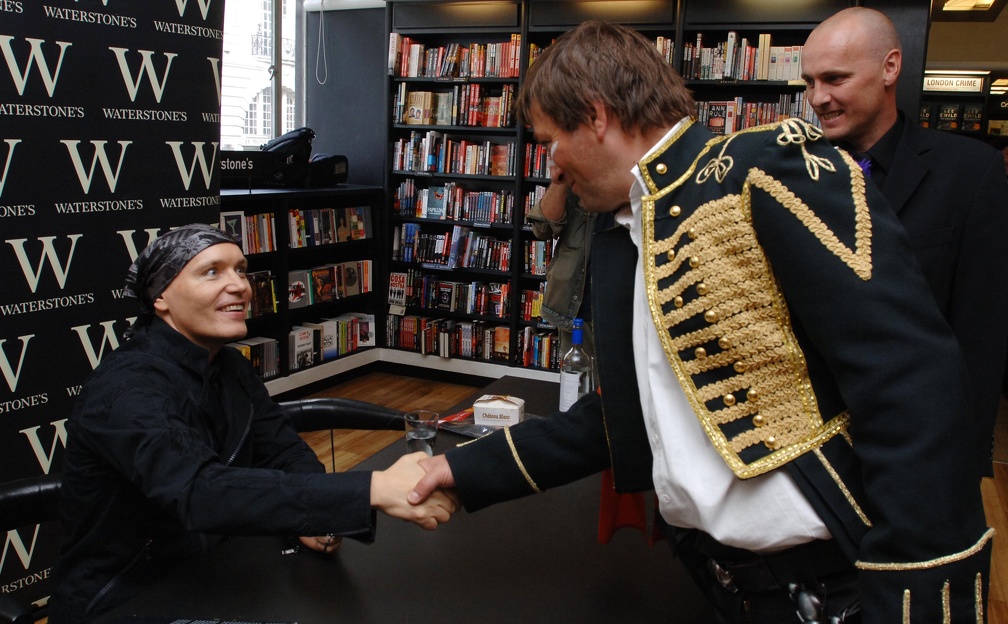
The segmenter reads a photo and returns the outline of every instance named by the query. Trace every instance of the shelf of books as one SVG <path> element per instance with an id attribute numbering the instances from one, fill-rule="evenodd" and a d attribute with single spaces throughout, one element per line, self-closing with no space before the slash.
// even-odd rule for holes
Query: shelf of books
<path id="1" fill-rule="evenodd" d="M 263 189 L 250 191 L 222 190 L 221 226 L 239 238 L 249 261 L 249 278 L 253 295 L 248 314 L 248 336 L 230 345 L 248 357 L 274 395 L 361 365 L 360 354 L 377 345 L 379 297 L 374 290 L 382 284 L 376 276 L 383 266 L 381 240 L 375 236 L 384 194 L 378 187 L 348 185 L 325 189 Z"/>
<path id="2" fill-rule="evenodd" d="M 739 31 L 732 29 L 725 31 L 697 31 L 694 39 L 683 44 L 681 73 L 696 96 L 697 120 L 716 134 L 726 134 L 791 117 L 799 117 L 816 124 L 818 120 L 806 99 L 800 70 L 802 45 L 788 42 L 804 41 L 807 31 L 786 31 L 782 33 Z"/>
<path id="3" fill-rule="evenodd" d="M 925 71 L 919 123 L 923 126 L 980 138 L 984 136 L 986 123 L 987 97 L 990 90 L 991 71 Z"/>
<path id="4" fill-rule="evenodd" d="M 710 0 L 685 3 L 683 18 L 683 37 L 678 68 L 692 90 L 697 103 L 697 119 L 716 134 L 725 134 L 791 117 L 799 117 L 814 124 L 819 123 L 805 97 L 805 86 L 801 76 L 801 57 L 803 44 L 809 33 L 819 22 L 849 5 L 848 0 L 814 0 L 803 3 L 800 12 L 790 5 L 757 4 L 734 0 Z"/>
<path id="5" fill-rule="evenodd" d="M 459 363 L 551 370 L 551 362 L 532 360 L 523 303 L 528 298 L 520 278 L 525 265 L 515 266 L 523 245 L 520 173 L 524 160 L 511 106 L 522 72 L 522 3 L 516 2 L 493 3 L 480 12 L 453 2 L 424 3 L 421 11 L 415 3 L 389 3 L 389 148 L 388 179 L 389 285 L 384 344 L 391 349 Z"/>

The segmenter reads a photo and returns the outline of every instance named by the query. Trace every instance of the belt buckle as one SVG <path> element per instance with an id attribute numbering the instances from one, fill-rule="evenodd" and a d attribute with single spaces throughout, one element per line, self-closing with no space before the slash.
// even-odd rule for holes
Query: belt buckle
<path id="1" fill-rule="evenodd" d="M 712 558 L 709 558 L 707 564 L 708 569 L 719 585 L 733 593 L 737 593 L 739 589 L 736 584 L 733 575 Z"/>

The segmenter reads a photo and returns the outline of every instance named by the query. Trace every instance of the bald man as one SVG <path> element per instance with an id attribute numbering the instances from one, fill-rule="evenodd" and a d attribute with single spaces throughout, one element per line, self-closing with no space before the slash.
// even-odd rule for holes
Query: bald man
<path id="1" fill-rule="evenodd" d="M 971 417 L 962 424 L 976 429 L 975 460 L 981 475 L 991 475 L 993 433 L 1008 349 L 1008 191 L 1001 154 L 980 141 L 942 131 L 926 130 L 897 108 L 896 90 L 902 62 L 901 43 L 892 22 L 882 13 L 862 6 L 843 10 L 821 23 L 809 36 L 802 53 L 802 72 L 809 100 L 821 122 L 827 139 L 854 154 L 896 213 L 910 236 L 912 247 L 941 312 L 954 331 L 966 360 L 972 390 Z"/>

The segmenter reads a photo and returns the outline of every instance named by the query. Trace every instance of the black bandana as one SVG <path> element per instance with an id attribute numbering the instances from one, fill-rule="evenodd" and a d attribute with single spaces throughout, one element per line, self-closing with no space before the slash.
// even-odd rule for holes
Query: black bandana
<path id="1" fill-rule="evenodd" d="M 144 249 L 130 268 L 126 279 L 124 296 L 139 300 L 144 313 L 153 313 L 154 302 L 194 256 L 213 245 L 224 243 L 240 244 L 233 237 L 217 228 L 203 224 L 191 224 L 182 226 L 159 237 Z"/>

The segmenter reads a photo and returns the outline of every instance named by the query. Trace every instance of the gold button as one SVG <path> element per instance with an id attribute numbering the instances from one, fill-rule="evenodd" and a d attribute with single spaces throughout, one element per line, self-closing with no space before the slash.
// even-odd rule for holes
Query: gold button
<path id="1" fill-rule="evenodd" d="M 762 427 L 766 424 L 765 417 L 757 413 L 753 418 L 752 422 L 755 427 Z"/>
<path id="2" fill-rule="evenodd" d="M 675 205 L 671 207 L 670 211 L 670 215 L 673 217 L 678 217 L 681 213 L 681 207 L 677 205 Z"/>
<path id="3" fill-rule="evenodd" d="M 695 351 L 695 355 L 696 359 L 705 359 L 707 354 L 706 351 L 703 347 L 698 347 Z"/>
<path id="4" fill-rule="evenodd" d="M 667 257 L 669 261 L 673 260 L 675 256 L 675 251 L 670 249 L 667 253 Z"/>
<path id="5" fill-rule="evenodd" d="M 775 436 L 770 436 L 765 440 L 765 444 L 769 449 L 774 450 L 778 447 L 777 442 Z"/>
<path id="6" fill-rule="evenodd" d="M 674 304 L 677 308 L 681 308 L 684 304 L 684 299 L 680 296 L 676 296 L 674 299 Z"/>
<path id="7" fill-rule="evenodd" d="M 698 256 L 691 256 L 689 260 L 689 263 L 690 267 L 695 268 L 699 266 L 700 262 L 700 260 Z"/>
<path id="8" fill-rule="evenodd" d="M 754 402 L 758 401 L 759 397 L 758 392 L 754 389 L 750 389 L 747 393 L 747 402 Z"/>
<path id="9" fill-rule="evenodd" d="M 730 349 L 732 346 L 731 341 L 726 337 L 721 337 L 718 341 L 719 347 L 724 350 Z"/>
<path id="10" fill-rule="evenodd" d="M 667 166 L 663 163 L 659 163 L 655 168 L 655 169 L 657 173 L 662 175 L 666 173 L 667 173 Z"/>
<path id="11" fill-rule="evenodd" d="M 746 372 L 747 368 L 744 362 L 739 361 L 734 363 L 733 367 L 736 372 L 741 374 Z"/>
<path id="12" fill-rule="evenodd" d="M 718 321 L 718 315 L 716 311 L 712 310 L 708 310 L 704 316 L 705 320 L 709 323 L 714 323 Z"/>
<path id="13" fill-rule="evenodd" d="M 688 235 L 690 239 L 696 239 L 697 235 L 696 227 L 692 227 L 688 229 L 687 234 Z"/>
<path id="14" fill-rule="evenodd" d="M 736 404 L 736 400 L 733 394 L 730 393 L 724 396 L 724 402 L 726 406 L 730 407 Z"/>
<path id="15" fill-rule="evenodd" d="M 698 283 L 696 288 L 698 295 L 703 296 L 707 294 L 709 290 L 705 283 Z"/>

